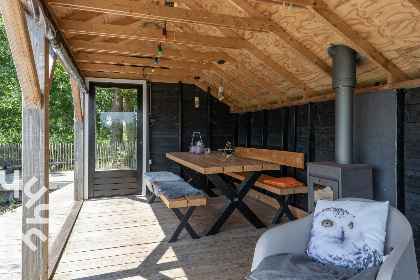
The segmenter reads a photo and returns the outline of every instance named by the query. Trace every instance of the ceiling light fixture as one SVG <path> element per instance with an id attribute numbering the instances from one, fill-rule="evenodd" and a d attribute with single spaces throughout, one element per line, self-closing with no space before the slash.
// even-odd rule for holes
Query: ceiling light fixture
<path id="1" fill-rule="evenodd" d="M 223 100 L 224 96 L 224 90 L 222 84 L 222 70 L 221 65 L 222 65 L 226 62 L 223 60 L 218 60 L 217 62 L 220 66 L 221 76 L 220 74 L 221 81 L 219 89 L 218 96 L 219 101 Z"/>

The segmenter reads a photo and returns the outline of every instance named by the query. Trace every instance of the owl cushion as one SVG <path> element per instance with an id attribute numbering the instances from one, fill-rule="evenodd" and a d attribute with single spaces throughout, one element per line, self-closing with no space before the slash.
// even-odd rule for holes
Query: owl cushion
<path id="1" fill-rule="evenodd" d="M 374 266 L 378 266 L 382 264 L 383 260 L 387 218 L 389 202 L 336 201 L 318 200 L 314 214 L 313 225 L 306 253 L 316 261 L 326 264 L 332 264 L 344 267 L 361 270 Z"/>

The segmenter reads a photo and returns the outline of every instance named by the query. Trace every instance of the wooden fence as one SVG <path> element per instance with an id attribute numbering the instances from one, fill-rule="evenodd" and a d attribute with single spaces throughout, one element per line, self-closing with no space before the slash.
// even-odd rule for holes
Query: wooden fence
<path id="1" fill-rule="evenodd" d="M 108 143 L 96 143 L 96 151 L 95 166 L 96 170 L 127 169 L 136 169 L 137 153 L 137 142 L 121 143 L 111 145 L 108 141 Z M 74 147 L 73 143 L 55 143 L 49 145 L 49 167 L 50 171 L 67 171 L 74 170 Z M 16 169 L 21 169 L 22 155 L 21 149 L 22 145 L 20 144 L 0 144 L 0 168 L 12 167 Z"/>

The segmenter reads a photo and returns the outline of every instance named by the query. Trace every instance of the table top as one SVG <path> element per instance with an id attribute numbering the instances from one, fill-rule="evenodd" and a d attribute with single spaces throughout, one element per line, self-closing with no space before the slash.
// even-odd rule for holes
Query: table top
<path id="1" fill-rule="evenodd" d="M 209 154 L 204 154 L 198 155 L 187 152 L 182 152 L 176 153 L 167 153 L 166 157 L 178 163 L 203 174 L 214 174 L 251 171 L 274 170 L 280 170 L 280 164 L 268 161 L 265 161 L 254 159 L 234 155 L 234 161 L 229 159 L 222 161 L 224 158 L 220 152 L 212 152 Z"/>

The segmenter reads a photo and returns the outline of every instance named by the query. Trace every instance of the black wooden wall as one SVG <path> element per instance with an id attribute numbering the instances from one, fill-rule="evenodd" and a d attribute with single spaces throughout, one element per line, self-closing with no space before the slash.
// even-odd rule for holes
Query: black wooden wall
<path id="1" fill-rule="evenodd" d="M 193 132 L 200 132 L 205 146 L 215 150 L 224 147 L 227 141 L 232 141 L 234 118 L 233 114 L 230 114 L 230 108 L 226 105 L 194 85 L 187 84 L 152 83 L 151 88 L 151 115 L 156 121 L 150 127 L 150 159 L 152 160 L 151 171 L 160 171 L 165 170 L 178 173 L 178 165 L 172 161 L 167 159 L 165 155 L 168 152 L 189 151 Z M 195 109 L 194 100 L 195 96 L 200 97 L 200 107 Z"/>
<path id="2" fill-rule="evenodd" d="M 416 245 L 417 260 L 420 268 L 420 88 L 407 90 L 405 94 L 404 111 L 404 181 L 405 203 L 405 214 L 412 226 Z"/>

